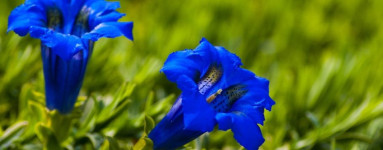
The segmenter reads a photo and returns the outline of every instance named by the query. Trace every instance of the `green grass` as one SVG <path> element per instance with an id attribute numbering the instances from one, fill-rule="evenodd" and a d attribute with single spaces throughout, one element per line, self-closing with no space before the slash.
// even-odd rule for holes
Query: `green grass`
<path id="1" fill-rule="evenodd" d="M 72 114 L 68 116 L 61 116 L 54 112 L 48 112 L 44 107 L 44 86 L 39 41 L 28 37 L 19 37 L 14 32 L 6 33 L 8 15 L 22 0 L 2 0 L 0 7 L 0 53 L 0 149 L 30 149 L 46 147 L 55 148 L 60 145 L 68 149 L 91 149 L 95 147 L 103 149 L 113 149 L 117 144 L 120 149 L 131 148 L 151 127 L 151 118 L 157 123 L 170 108 L 180 91 L 175 84 L 169 82 L 159 71 L 167 57 L 172 51 L 195 48 L 202 37 L 206 37 L 212 44 L 223 46 L 241 58 L 245 68 L 251 70 L 259 76 L 270 79 L 270 95 L 277 102 L 271 112 L 265 111 L 266 122 L 261 128 L 266 141 L 260 149 L 381 149 L 383 141 L 383 54 L 382 50 L 383 44 L 383 1 L 377 0 L 314 0 L 310 1 L 296 0 L 237 0 L 185 1 L 163 0 L 159 1 L 141 0 L 122 1 L 120 11 L 127 14 L 122 21 L 134 21 L 134 43 L 122 37 L 113 39 L 102 39 L 96 43 L 94 53 L 89 63 L 80 97 Z M 218 149 L 236 149 L 240 147 L 235 141 L 230 131 L 225 132 L 215 130 L 186 145 L 186 149 L 195 148 Z"/>

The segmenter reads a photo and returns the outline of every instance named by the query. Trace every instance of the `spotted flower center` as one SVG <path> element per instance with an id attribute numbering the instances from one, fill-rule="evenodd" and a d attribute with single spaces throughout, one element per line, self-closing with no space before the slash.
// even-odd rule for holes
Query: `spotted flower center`
<path id="1" fill-rule="evenodd" d="M 247 91 L 243 85 L 235 85 L 225 89 L 224 90 L 220 89 L 215 93 L 209 96 L 206 100 L 210 105 L 212 107 L 218 112 L 228 112 L 233 104 L 244 95 L 248 92 Z"/>
<path id="2" fill-rule="evenodd" d="M 222 68 L 219 66 L 215 65 L 211 65 L 205 74 L 199 82 L 197 83 L 199 92 L 202 94 L 204 94 L 220 80 L 222 76 Z"/>
<path id="3" fill-rule="evenodd" d="M 224 89 L 220 88 L 214 93 L 210 95 L 206 98 L 206 100 L 209 104 L 212 107 L 218 112 L 225 112 L 229 111 L 234 102 L 241 98 L 247 91 L 244 85 L 234 85 Z M 208 70 L 198 83 L 197 82 L 199 92 L 203 95 L 205 95 L 222 77 L 223 71 L 221 66 L 215 65 L 211 65 Z"/>

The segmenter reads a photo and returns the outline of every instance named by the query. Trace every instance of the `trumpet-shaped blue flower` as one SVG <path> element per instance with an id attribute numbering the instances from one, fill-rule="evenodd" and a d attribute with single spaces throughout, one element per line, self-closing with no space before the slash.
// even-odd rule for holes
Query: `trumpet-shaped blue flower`
<path id="1" fill-rule="evenodd" d="M 265 108 L 270 111 L 275 102 L 269 97 L 268 80 L 258 77 L 250 71 L 240 68 L 241 62 L 239 58 L 222 47 L 215 47 L 209 43 L 206 39 L 202 39 L 199 46 L 193 50 L 187 50 L 175 52 L 168 57 L 162 70 L 170 81 L 175 82 L 182 91 L 182 93 L 166 116 L 161 121 L 149 134 L 149 138 L 154 142 L 154 149 L 174 149 L 187 143 L 204 133 L 212 131 L 217 124 L 219 130 L 226 130 L 230 129 L 234 134 L 234 138 L 243 146 L 247 149 L 258 149 L 264 140 L 258 124 L 263 125 Z"/>
<path id="2" fill-rule="evenodd" d="M 25 3 L 19 6 L 12 11 L 8 20 L 8 32 L 12 30 L 20 36 L 24 36 L 29 33 L 31 37 L 41 39 L 41 48 L 43 67 L 45 80 L 46 100 L 47 107 L 50 109 L 56 109 L 62 113 L 67 113 L 71 111 L 79 93 L 82 83 L 88 61 L 92 53 L 94 42 L 103 37 L 113 38 L 122 35 L 133 40 L 132 33 L 133 22 L 116 22 L 124 15 L 115 10 L 120 7 L 118 2 L 107 2 L 103 0 L 26 0 Z"/>

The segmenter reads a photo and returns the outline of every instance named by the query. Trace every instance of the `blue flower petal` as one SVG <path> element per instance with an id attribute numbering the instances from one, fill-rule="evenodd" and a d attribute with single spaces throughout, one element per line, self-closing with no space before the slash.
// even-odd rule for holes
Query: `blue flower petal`
<path id="1" fill-rule="evenodd" d="M 225 79 L 226 81 L 229 86 L 233 85 L 237 85 L 239 84 L 244 85 L 244 82 L 248 82 L 252 80 L 256 77 L 254 73 L 245 69 L 240 68 L 236 68 L 231 70 L 230 74 L 226 74 Z M 263 86 L 260 84 L 262 83 L 253 83 L 260 86 Z M 264 87 L 260 87 L 262 88 Z M 266 88 L 268 88 L 267 86 Z"/>
<path id="2" fill-rule="evenodd" d="M 152 149 L 164 149 L 162 150 L 169 149 L 175 149 L 193 140 L 205 132 L 189 130 L 185 129 L 184 124 L 183 117 L 182 113 L 176 113 L 178 117 L 171 117 L 170 119 L 168 115 L 163 118 L 155 127 L 149 134 L 148 137 L 152 140 L 154 145 Z"/>
<path id="3" fill-rule="evenodd" d="M 271 107 L 276 103 L 270 98 L 269 94 L 269 90 L 268 85 L 269 87 L 269 81 L 266 79 L 254 76 L 253 79 L 243 82 L 243 86 L 244 84 L 250 92 L 249 92 L 234 104 L 249 104 L 251 105 L 264 107 L 268 110 L 271 111 Z"/>
<path id="4" fill-rule="evenodd" d="M 106 23 L 102 23 L 97 26 L 91 31 L 89 33 L 85 33 L 82 37 L 84 39 L 89 39 L 93 41 L 97 41 L 99 38 L 104 37 L 112 38 L 117 37 L 123 35 L 128 38 L 132 40 L 133 40 L 132 30 L 133 26 L 133 22 L 104 22 Z"/>
<path id="5" fill-rule="evenodd" d="M 231 111 L 235 112 L 239 112 L 243 113 L 249 117 L 254 123 L 263 125 L 264 119 L 265 121 L 264 112 L 264 107 L 257 106 L 245 105 L 234 105 Z"/>
<path id="6" fill-rule="evenodd" d="M 245 86 L 248 91 L 247 93 L 236 102 L 234 103 L 233 107 L 236 105 L 247 105 L 263 107 L 270 111 L 271 110 L 271 106 L 275 104 L 275 103 L 269 96 L 269 82 L 266 78 L 257 77 L 255 74 L 248 70 L 240 68 L 238 68 L 229 75 L 226 78 L 229 83 L 229 87 L 231 85 L 237 85 L 239 84 Z"/>
<path id="7" fill-rule="evenodd" d="M 232 128 L 232 118 L 229 113 L 217 113 L 217 115 L 215 117 L 218 123 L 218 129 L 226 131 L 227 130 L 231 128 Z"/>
<path id="8" fill-rule="evenodd" d="M 22 5 L 21 5 L 14 9 L 11 13 L 8 19 L 8 27 L 7 32 L 11 31 L 12 30 L 16 33 L 21 36 L 25 36 L 29 31 L 30 26 L 41 26 L 41 27 L 45 26 L 47 20 L 46 19 L 44 9 L 34 4 L 27 3 Z"/>
<path id="9" fill-rule="evenodd" d="M 89 20 L 89 24 L 90 28 L 94 28 L 101 23 L 106 22 L 117 22 L 118 19 L 124 16 L 125 16 L 125 14 L 117 12 L 118 11 L 113 11 L 111 12 L 110 12 L 106 14 L 104 14 L 100 16 L 96 16 L 95 19 L 92 20 L 92 18 L 90 15 Z"/>
<path id="10" fill-rule="evenodd" d="M 213 130 L 216 123 L 214 118 L 215 114 L 214 110 L 206 103 L 208 102 L 203 101 L 203 96 L 198 92 L 196 91 L 198 90 L 196 85 L 193 80 L 191 80 L 186 76 L 181 76 L 177 82 L 178 86 L 183 90 L 182 101 L 182 106 L 184 114 L 184 119 L 185 129 L 192 130 L 196 131 L 209 132 Z"/>
<path id="11" fill-rule="evenodd" d="M 120 13 L 115 10 L 118 8 L 120 8 L 120 6 L 119 2 L 109 2 L 102 0 L 98 0 L 94 1 L 89 1 L 85 4 L 85 8 L 87 8 L 90 13 L 89 16 L 89 24 L 90 28 L 94 28 L 98 25 L 104 22 L 115 22 L 120 18 L 124 16 L 125 14 Z"/>
<path id="12" fill-rule="evenodd" d="M 262 134 L 258 125 L 252 121 L 252 119 L 240 112 L 237 112 L 233 113 L 218 113 L 216 117 L 219 125 L 219 129 L 222 130 L 226 130 L 230 128 L 234 134 L 234 138 L 243 146 L 247 149 L 249 150 L 253 150 L 257 149 L 263 144 L 264 140 Z"/>
<path id="13" fill-rule="evenodd" d="M 271 106 L 275 104 L 275 102 L 268 96 L 263 93 L 249 93 L 251 94 L 247 94 L 242 97 L 233 104 L 232 108 L 239 107 L 242 105 L 245 105 L 254 106 L 266 108 L 267 110 L 271 111 Z"/>
<path id="14" fill-rule="evenodd" d="M 194 52 L 201 56 L 202 60 L 203 59 L 205 66 L 206 67 L 208 67 L 208 65 L 214 63 L 214 62 L 219 63 L 218 53 L 215 47 L 204 38 L 202 38 L 199 45 L 194 49 Z"/>
<path id="15" fill-rule="evenodd" d="M 201 64 L 202 60 L 201 56 L 191 50 L 183 50 L 185 51 L 181 51 L 175 52 L 169 55 L 168 58 L 165 63 L 163 68 L 161 70 L 166 76 L 169 80 L 175 83 L 176 83 L 179 77 L 183 75 L 189 77 L 187 78 L 195 79 L 199 77 L 199 73 L 203 70 L 203 64 Z"/>
<path id="16" fill-rule="evenodd" d="M 42 43 L 48 47 L 53 49 L 53 53 L 54 53 L 67 60 L 71 58 L 72 58 L 73 55 L 77 53 L 81 50 L 87 49 L 86 45 L 84 44 L 83 43 L 81 39 L 76 36 L 69 35 L 65 35 L 46 28 L 38 27 L 31 27 L 30 29 L 30 33 L 31 37 L 38 38 L 42 41 Z"/>
<path id="17" fill-rule="evenodd" d="M 189 95 L 195 94 L 198 89 L 198 88 L 196 84 L 192 79 L 185 75 L 181 75 L 183 76 L 180 76 L 176 82 L 178 87 L 178 88 L 182 90 L 184 94 Z"/>
<path id="18" fill-rule="evenodd" d="M 208 70 L 211 65 L 221 65 L 215 63 L 221 63 L 219 59 L 219 54 L 216 48 L 211 44 L 204 38 L 203 38 L 198 46 L 194 50 L 190 50 L 178 51 L 173 53 L 169 55 L 163 67 L 160 72 L 164 72 L 168 79 L 173 82 L 176 82 L 181 75 L 185 75 L 194 80 L 197 80 L 203 77 L 203 76 Z"/>
<path id="19" fill-rule="evenodd" d="M 57 109 L 60 113 L 65 114 L 69 113 L 73 108 L 75 102 L 79 93 L 85 73 L 88 57 L 83 54 L 87 51 L 81 51 L 74 55 L 72 59 L 66 60 L 52 52 L 63 50 L 59 47 L 55 47 L 58 49 L 49 48 L 45 46 L 42 46 L 42 55 L 44 74 L 45 82 L 46 104 L 48 108 L 52 110 Z"/>
<path id="20" fill-rule="evenodd" d="M 242 66 L 242 63 L 239 57 L 236 55 L 230 52 L 223 47 L 219 46 L 214 47 L 216 48 L 219 54 L 220 60 L 221 61 L 226 64 L 227 67 L 231 67 L 229 68 L 226 69 L 231 69 L 236 68 Z"/>
<path id="21" fill-rule="evenodd" d="M 244 147 L 249 150 L 255 150 L 259 148 L 263 143 L 265 141 L 263 137 L 260 129 L 258 125 L 253 122 L 252 121 L 252 120 L 245 115 L 243 114 L 233 114 L 232 116 L 233 124 L 232 122 L 232 127 L 231 129 L 234 134 L 234 138 Z"/>
<path id="22" fill-rule="evenodd" d="M 189 95 L 188 97 L 184 96 L 183 95 L 182 107 L 183 105 L 184 114 L 184 118 L 185 128 L 189 130 L 192 130 L 205 132 L 209 132 L 213 130 L 215 125 L 216 125 L 215 116 L 216 113 L 213 108 L 210 107 L 207 102 L 203 101 L 200 100 L 202 99 L 197 97 L 201 97 L 203 96 L 196 92 L 196 96 L 192 97 Z"/>
<path id="23" fill-rule="evenodd" d="M 220 89 L 225 89 L 232 85 L 236 81 L 232 81 L 232 78 L 236 80 L 240 81 L 244 80 L 241 74 L 238 74 L 241 76 L 236 76 L 237 74 L 235 73 L 242 64 L 240 59 L 234 54 L 228 51 L 222 47 L 215 47 L 209 43 L 206 39 L 202 39 L 201 41 L 202 41 L 200 45 L 206 45 L 200 52 L 205 60 L 209 60 L 207 65 L 205 66 L 216 65 L 220 66 L 220 70 L 223 74 L 220 80 L 213 86 L 208 91 L 206 95 L 204 96 L 208 96 L 214 93 Z M 205 67 L 203 73 L 201 76 L 205 74 L 208 68 L 209 67 Z"/>

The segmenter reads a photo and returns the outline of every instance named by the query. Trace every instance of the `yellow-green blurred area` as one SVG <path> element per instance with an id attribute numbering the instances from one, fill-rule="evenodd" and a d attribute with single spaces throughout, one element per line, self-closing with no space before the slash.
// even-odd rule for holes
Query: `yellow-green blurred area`
<path id="1" fill-rule="evenodd" d="M 8 16 L 12 9 L 24 2 L 20 0 L 1 0 L 0 11 L 0 112 L 0 149 L 39 149 L 53 143 L 67 149 L 127 149 L 132 147 L 150 126 L 150 116 L 156 124 L 167 112 L 180 92 L 176 85 L 167 80 L 164 74 L 159 72 L 168 55 L 174 51 L 195 48 L 202 37 L 206 37 L 212 44 L 222 46 L 239 56 L 242 60 L 244 68 L 270 80 L 270 95 L 276 103 L 271 112 L 265 111 L 266 122 L 261 128 L 266 141 L 259 149 L 346 149 L 368 149 L 375 150 L 383 148 L 383 5 L 382 0 L 311 0 L 211 0 L 207 1 L 197 0 L 182 1 L 172 0 L 122 0 L 120 11 L 127 14 L 121 21 L 134 21 L 134 43 L 122 37 L 111 39 L 102 39 L 96 42 L 94 52 L 88 66 L 80 97 L 75 109 L 69 117 L 75 118 L 68 124 L 63 117 L 57 119 L 55 112 L 48 112 L 44 107 L 44 85 L 39 40 L 27 37 L 20 37 L 12 32 L 6 33 Z M 230 131 L 221 131 L 215 130 L 186 145 L 183 149 L 239 149 L 240 145 L 236 143 Z"/>

